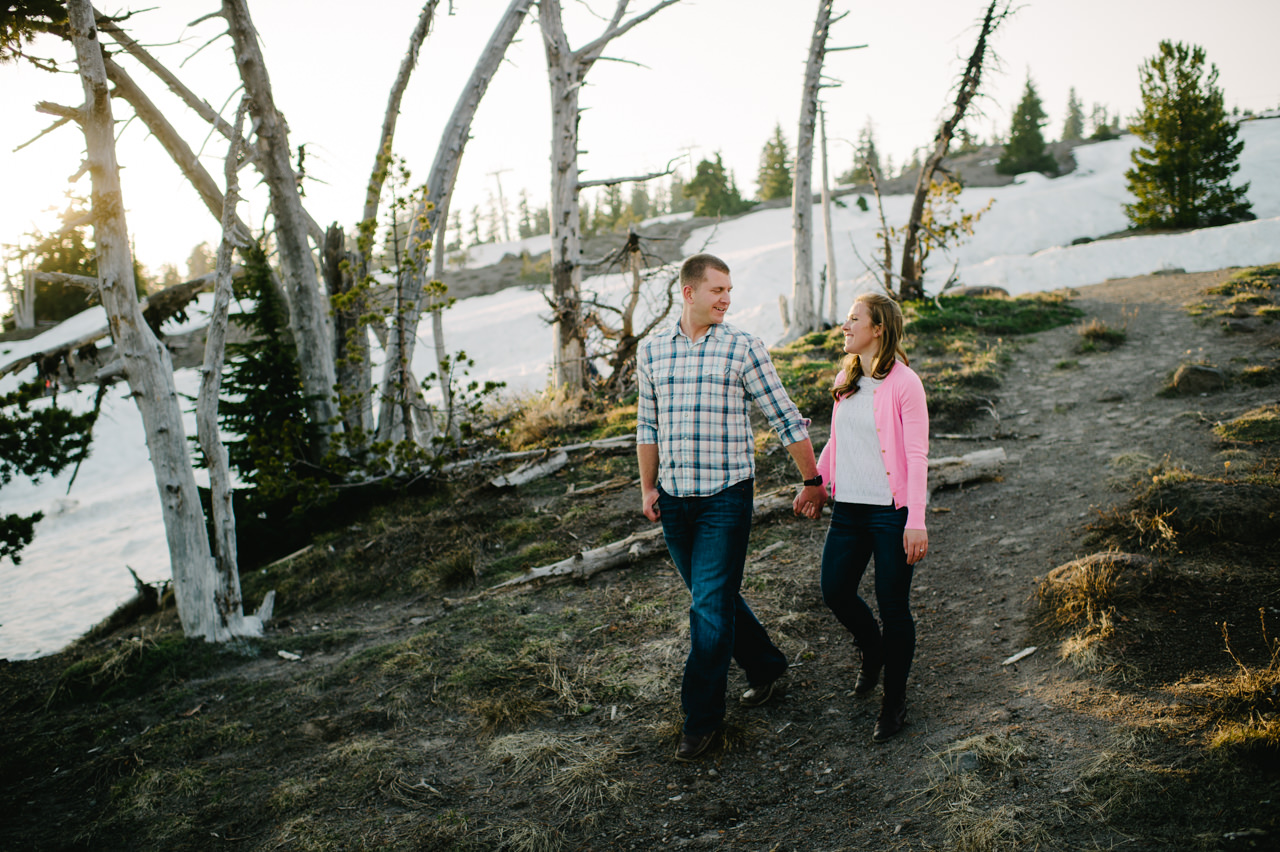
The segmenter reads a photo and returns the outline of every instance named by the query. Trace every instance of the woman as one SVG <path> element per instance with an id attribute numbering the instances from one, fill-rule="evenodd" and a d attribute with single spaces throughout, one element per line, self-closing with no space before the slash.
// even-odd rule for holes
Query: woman
<path id="1" fill-rule="evenodd" d="M 899 304 L 884 295 L 869 293 L 858 296 L 844 325 L 846 359 L 835 383 L 831 435 L 819 459 L 819 472 L 831 488 L 832 518 L 822 555 L 821 586 L 825 603 L 852 634 L 862 654 L 862 668 L 855 685 L 855 694 L 866 694 L 875 688 L 883 668 L 884 684 L 882 704 L 872 737 L 879 743 L 897 734 L 905 723 L 906 685 L 915 647 L 915 624 L 908 604 L 913 568 L 929 549 L 924 518 L 927 493 L 928 414 L 922 381 L 909 366 L 901 344 L 904 321 Z M 871 556 L 875 557 L 875 593 L 883 630 L 857 590 Z"/>

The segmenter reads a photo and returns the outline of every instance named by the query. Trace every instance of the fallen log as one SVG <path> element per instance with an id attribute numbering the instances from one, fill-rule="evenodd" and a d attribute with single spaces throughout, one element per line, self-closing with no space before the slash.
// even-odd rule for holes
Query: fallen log
<path id="1" fill-rule="evenodd" d="M 947 486 L 982 480 L 989 480 L 998 476 L 1007 457 L 1005 451 L 1001 446 L 996 448 L 972 452 L 959 457 L 947 457 L 930 460 L 928 474 L 928 489 L 930 493 Z"/>
<path id="2" fill-rule="evenodd" d="M 583 580 L 607 570 L 636 562 L 666 550 L 660 524 L 635 533 L 623 539 L 589 550 L 582 551 L 552 564 L 530 569 L 523 574 L 487 588 L 476 594 L 462 599 L 444 599 L 444 605 L 452 607 L 476 601 L 497 593 L 540 582 L 567 579 Z M 753 518 L 756 522 L 783 510 L 791 510 L 796 488 L 785 486 L 756 497 Z"/>
<path id="3" fill-rule="evenodd" d="M 509 473 L 498 476 L 491 480 L 490 484 L 496 488 L 513 488 L 554 473 L 567 466 L 569 461 L 568 454 L 562 450 L 558 450 L 543 460 L 526 462 Z"/>

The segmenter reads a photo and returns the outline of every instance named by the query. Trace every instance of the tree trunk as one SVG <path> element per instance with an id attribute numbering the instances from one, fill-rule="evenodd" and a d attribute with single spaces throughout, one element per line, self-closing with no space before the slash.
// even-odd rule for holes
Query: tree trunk
<path id="1" fill-rule="evenodd" d="M 826 262 L 826 281 L 829 298 L 829 312 L 832 322 L 837 322 L 840 315 L 838 305 L 836 260 L 835 255 L 827 149 L 827 140 L 825 124 L 825 109 L 820 112 L 821 130 L 821 149 L 822 199 Z M 821 304 L 819 304 L 819 313 L 821 313 Z"/>
<path id="2" fill-rule="evenodd" d="M 558 3 L 545 1 L 540 11 L 550 81 L 552 121 L 551 184 L 551 277 L 554 310 L 552 386 L 577 391 L 587 388 L 585 336 L 581 306 L 581 229 L 578 190 L 578 151 L 579 93 L 585 71 L 577 62 L 560 25 Z"/>
<path id="3" fill-rule="evenodd" d="M 222 238 L 216 255 L 214 301 L 207 332 L 203 367 L 197 401 L 197 433 L 210 474 L 211 510 L 213 534 L 212 551 L 216 569 L 214 600 L 219 618 L 214 639 L 221 641 L 233 637 L 262 635 L 263 625 L 259 618 L 244 616 L 238 567 L 236 531 L 228 453 L 222 441 L 218 424 L 218 408 L 230 302 L 232 297 L 232 255 L 237 243 L 235 208 L 238 202 L 237 162 L 240 148 L 239 140 L 247 104 L 242 102 L 235 120 L 235 132 L 226 157 L 224 170 L 226 189 L 222 219 Z"/>
<path id="4" fill-rule="evenodd" d="M 586 390 L 589 377 L 581 299 L 579 177 L 578 156 L 579 91 L 588 72 L 609 42 L 678 0 L 665 0 L 623 23 L 629 0 L 618 0 L 612 17 L 602 34 L 576 51 L 572 50 L 563 27 L 560 0 L 540 0 L 539 19 L 547 60 L 552 109 L 551 252 L 552 298 L 554 306 L 552 386 L 574 390 Z"/>
<path id="5" fill-rule="evenodd" d="M 114 125 L 106 75 L 90 0 L 68 0 L 72 36 L 85 95 L 84 120 L 88 167 L 92 182 L 92 204 L 102 302 L 108 314 L 112 334 L 125 365 L 126 376 L 143 421 L 162 506 L 178 612 L 186 635 L 216 639 L 221 621 L 215 602 L 216 574 L 182 424 L 182 415 L 167 351 L 145 324 L 137 301 L 114 142 Z"/>
<path id="6" fill-rule="evenodd" d="M 293 331 L 301 377 L 313 423 L 320 433 L 326 449 L 328 436 L 337 428 L 338 412 L 334 397 L 335 376 L 333 331 L 328 320 L 328 305 L 321 288 L 308 239 L 308 218 L 302 208 L 297 179 L 292 166 L 287 127 L 274 102 L 270 81 L 245 0 L 222 0 L 222 14 L 226 18 L 235 47 L 236 60 L 255 122 L 258 160 L 268 187 L 280 262 L 289 299 L 290 325 Z"/>
<path id="7" fill-rule="evenodd" d="M 933 150 L 922 167 L 918 177 L 910 216 L 905 228 L 898 295 L 900 301 L 924 299 L 923 272 L 919 234 L 923 219 L 925 205 L 935 171 L 945 156 L 956 129 L 964 118 L 968 106 L 977 93 L 983 72 L 990 37 L 996 29 L 1011 13 L 1005 0 L 991 0 L 983 19 L 979 35 L 958 86 L 952 113 L 939 128 Z"/>
<path id="8" fill-rule="evenodd" d="M 817 328 L 817 314 L 813 301 L 812 218 L 812 167 L 814 135 L 822 70 L 831 18 L 832 0 L 819 0 L 804 79 L 793 181 L 793 261 L 792 322 L 786 337 L 795 339 Z"/>
<path id="9" fill-rule="evenodd" d="M 476 65 L 457 102 L 439 142 L 428 178 L 426 196 L 412 218 L 409 245 L 424 244 L 430 249 L 433 235 L 443 235 L 452 193 L 475 113 L 486 91 L 533 0 L 511 0 Z M 402 286 L 405 296 L 403 307 L 403 333 L 391 335 L 386 354 L 386 364 L 380 385 L 380 407 L 378 421 L 378 440 L 406 431 L 403 419 L 407 400 L 421 397 L 418 385 L 400 381 L 402 370 L 396 365 L 411 364 L 418 323 L 426 293 L 426 264 L 418 264 L 401 275 L 408 279 Z M 441 382 L 448 382 L 443 365 L 443 326 L 433 315 L 438 371 Z M 433 268 L 438 276 L 443 270 L 444 242 L 441 238 Z M 448 388 L 441 385 L 446 402 L 450 396 Z M 446 411 L 446 419 L 451 419 L 452 411 Z"/>
<path id="10" fill-rule="evenodd" d="M 345 251 L 345 234 L 342 227 L 335 223 L 327 229 L 322 256 L 322 265 L 325 284 L 332 303 L 341 302 L 334 310 L 335 340 L 335 367 L 339 404 L 346 432 L 350 435 L 367 435 L 372 426 L 371 373 L 367 325 L 361 318 L 368 308 L 362 291 L 350 295 L 364 275 L 363 253 Z M 334 297 L 348 297 L 340 301 Z"/>

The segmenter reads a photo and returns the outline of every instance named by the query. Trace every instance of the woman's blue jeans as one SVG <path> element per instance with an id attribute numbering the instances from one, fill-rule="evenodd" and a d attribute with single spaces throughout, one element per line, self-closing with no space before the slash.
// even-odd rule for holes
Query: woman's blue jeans
<path id="1" fill-rule="evenodd" d="M 869 663 L 884 662 L 884 694 L 887 700 L 902 700 L 916 644 L 915 622 L 910 610 L 910 589 L 914 569 L 908 564 L 903 542 L 907 509 L 854 503 L 835 502 L 822 556 L 821 588 L 824 601 L 851 635 Z M 875 595 L 883 628 L 879 626 L 868 605 L 858 594 L 858 588 L 872 555 L 875 560 Z"/>
<path id="2" fill-rule="evenodd" d="M 708 497 L 674 497 L 659 489 L 659 505 L 664 536 L 671 558 L 692 596 L 690 611 L 690 650 L 685 667 L 682 688 L 682 707 L 685 714 L 684 734 L 702 737 L 719 727 L 725 715 L 725 697 L 730 658 L 738 662 L 753 687 L 770 683 L 787 669 L 787 659 L 773 643 L 740 594 L 752 518 L 754 481 L 749 478 Z"/>

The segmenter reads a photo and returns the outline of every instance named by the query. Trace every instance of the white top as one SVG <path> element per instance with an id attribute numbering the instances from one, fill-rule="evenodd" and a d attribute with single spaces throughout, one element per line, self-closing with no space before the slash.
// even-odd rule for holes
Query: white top
<path id="1" fill-rule="evenodd" d="M 833 425 L 838 447 L 835 462 L 835 489 L 837 502 L 857 503 L 881 506 L 893 504 L 893 497 L 874 418 L 874 395 L 883 381 L 863 375 L 859 380 L 857 393 L 843 399 L 838 407 Z"/>

